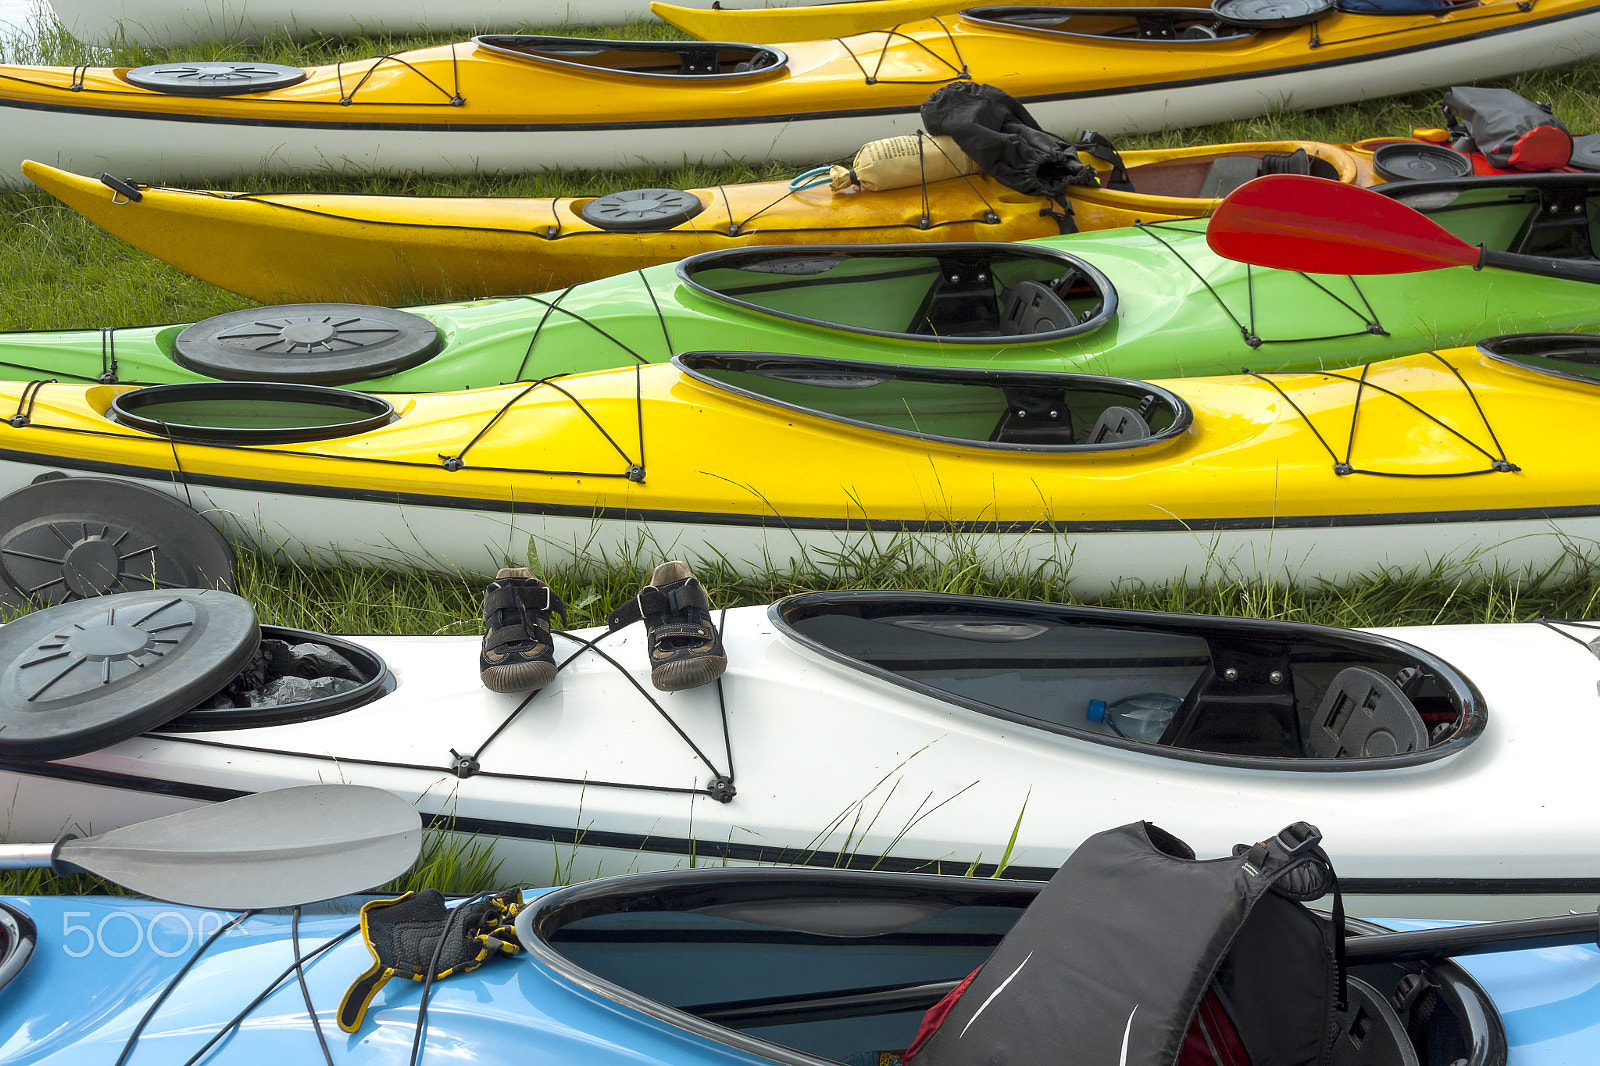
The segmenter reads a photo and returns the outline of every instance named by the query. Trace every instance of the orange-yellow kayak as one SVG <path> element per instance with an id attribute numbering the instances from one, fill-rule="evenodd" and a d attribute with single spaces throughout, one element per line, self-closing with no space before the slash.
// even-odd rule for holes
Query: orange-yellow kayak
<path id="1" fill-rule="evenodd" d="M 1424 14 L 1373 15 L 1334 11 L 1307 25 L 1261 29 L 1230 26 L 1196 9 L 1117 8 L 1101 15 L 1065 8 L 983 8 L 848 37 L 771 46 L 684 41 L 597 41 L 509 34 L 311 69 L 196 63 L 143 69 L 0 66 L 0 181 L 20 182 L 17 166 L 26 157 L 81 172 L 107 171 L 148 181 L 202 180 L 264 170 L 400 170 L 444 173 L 654 164 L 677 166 L 686 160 L 779 159 L 809 164 L 853 151 L 868 140 L 914 131 L 922 102 L 941 85 L 967 79 L 999 87 L 1021 101 L 1047 130 L 1091 128 L 1110 134 L 1252 116 L 1274 107 L 1314 107 L 1573 62 L 1600 51 L 1600 0 L 1491 0 Z"/>
<path id="2" fill-rule="evenodd" d="M 418 300 L 537 291 L 577 284 L 710 250 L 764 244 L 1016 240 L 1059 234 L 1059 207 L 976 175 L 883 191 L 796 189 L 781 181 L 659 193 L 661 209 L 677 208 L 642 230 L 635 219 L 619 230 L 596 208 L 599 198 L 446 198 L 336 194 L 235 194 L 140 186 L 135 200 L 98 180 L 27 161 L 22 170 L 34 182 L 127 242 L 210 283 L 263 302 L 338 300 L 393 304 Z M 1335 145 L 1296 141 L 1217 145 L 1123 153 L 1135 191 L 1076 186 L 1068 189 L 1075 225 L 1086 231 L 1209 213 L 1228 189 L 1259 172 L 1264 158 L 1304 151 L 1314 172 L 1344 182 L 1371 184 L 1371 171 Z M 614 202 L 635 203 L 643 192 L 615 193 Z M 1105 174 L 1109 164 L 1090 158 Z"/>

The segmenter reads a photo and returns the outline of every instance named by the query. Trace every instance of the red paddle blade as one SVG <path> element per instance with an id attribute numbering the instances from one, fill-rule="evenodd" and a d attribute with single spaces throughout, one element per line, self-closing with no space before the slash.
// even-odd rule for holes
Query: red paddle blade
<path id="1" fill-rule="evenodd" d="M 1315 273 L 1363 275 L 1405 273 L 1461 265 L 1478 265 L 1480 249 L 1467 244 L 1420 213 L 1386 196 L 1332 180 L 1302 175 L 1268 175 L 1248 182 L 1224 198 L 1206 228 L 1210 248 L 1223 257 L 1255 265 Z"/>

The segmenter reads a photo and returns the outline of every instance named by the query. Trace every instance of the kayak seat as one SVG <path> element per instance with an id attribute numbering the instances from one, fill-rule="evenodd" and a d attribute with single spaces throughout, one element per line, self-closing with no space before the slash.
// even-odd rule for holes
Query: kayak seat
<path id="1" fill-rule="evenodd" d="M 988 439 L 993 443 L 1048 445 L 1063 445 L 1075 443 L 1072 414 L 1067 405 L 1065 388 L 1041 386 L 1004 386 L 1006 408 Z"/>
<path id="2" fill-rule="evenodd" d="M 1210 199 L 1223 197 L 1240 186 L 1260 175 L 1260 160 L 1252 156 L 1224 156 L 1211 163 L 1201 187 L 1200 197 Z"/>
<path id="3" fill-rule="evenodd" d="M 1290 153 L 1269 153 L 1260 158 L 1246 155 L 1223 156 L 1210 163 L 1199 196 L 1208 199 L 1224 197 L 1247 182 L 1262 175 L 1283 173 L 1305 175 L 1312 174 L 1311 158 L 1303 148 Z"/>
<path id="4" fill-rule="evenodd" d="M 1428 745 L 1428 730 L 1420 714 L 1395 681 L 1370 667 L 1352 666 L 1341 671 L 1333 678 L 1312 719 L 1307 739 L 1307 755 L 1326 759 L 1376 757 L 1420 750 Z"/>
<path id="5" fill-rule="evenodd" d="M 1078 323 L 1077 317 L 1052 287 L 1035 281 L 1021 281 L 1005 292 L 999 332 L 1004 336 L 1021 336 L 1052 332 L 1069 328 Z"/>
<path id="6" fill-rule="evenodd" d="M 910 326 L 905 332 L 916 335 L 955 337 L 994 337 L 1002 332 L 999 306 L 987 259 L 957 258 L 941 258 L 939 272 L 913 317 Z"/>

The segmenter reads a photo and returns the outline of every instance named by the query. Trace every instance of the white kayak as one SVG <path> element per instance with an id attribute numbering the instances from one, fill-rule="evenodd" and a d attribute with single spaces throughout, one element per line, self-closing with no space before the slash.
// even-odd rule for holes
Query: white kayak
<path id="1" fill-rule="evenodd" d="M 49 0 L 57 17 L 70 34 L 88 43 L 105 44 L 122 40 L 148 47 L 172 47 L 207 41 L 257 42 L 267 38 L 363 34 L 405 34 L 429 31 L 507 30 L 527 26 L 582 25 L 613 25 L 650 17 L 649 0 L 535 0 L 531 3 L 514 3 L 509 0 L 470 0 L 466 3 L 416 0 L 395 4 L 366 0 L 336 0 L 332 3 L 309 5 L 283 0 Z M 732 0 L 714 5 L 731 9 L 785 7 L 799 0 Z M 713 0 L 687 0 L 688 6 L 713 7 Z"/>
<path id="2" fill-rule="evenodd" d="M 0 730 L 0 784 L 16 839 L 50 839 L 65 827 L 93 833 L 235 795 L 323 780 L 389 788 L 457 829 L 497 835 L 503 878 L 537 883 L 700 864 L 800 864 L 1048 876 L 1078 842 L 1107 824 L 1150 818 L 1208 852 L 1221 852 L 1265 825 L 1305 818 L 1340 843 L 1339 869 L 1356 914 L 1492 917 L 1594 907 L 1600 892 L 1600 825 L 1592 815 L 1592 757 L 1600 736 L 1600 661 L 1588 643 L 1600 630 L 1579 623 L 1343 630 L 1293 623 L 1132 612 L 920 593 L 814 593 L 720 615 L 730 667 L 720 683 L 668 695 L 650 688 L 642 626 L 623 628 L 583 649 L 589 631 L 557 637 L 558 678 L 536 695 L 496 695 L 479 686 L 476 637 L 367 637 L 332 640 L 358 668 L 363 687 L 310 704 L 194 712 L 152 732 L 51 762 L 29 757 L 16 712 L 20 662 L 30 661 L 24 621 L 0 628 L 0 709 L 14 729 Z M 90 631 L 112 599 L 73 601 L 30 618 Z M 140 715 L 148 699 L 119 688 L 117 714 Z M 328 639 L 267 628 L 264 636 L 294 642 Z"/>

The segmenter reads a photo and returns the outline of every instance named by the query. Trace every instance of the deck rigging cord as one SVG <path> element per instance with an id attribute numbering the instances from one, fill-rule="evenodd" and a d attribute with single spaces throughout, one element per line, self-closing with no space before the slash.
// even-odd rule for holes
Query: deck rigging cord
<path id="1" fill-rule="evenodd" d="M 1134 227 L 1163 245 L 1200 283 L 1239 330 L 1246 346 L 1256 349 L 1269 344 L 1322 342 L 1366 335 L 1391 336 L 1390 332 L 1383 326 L 1356 278 L 1352 276 L 1346 276 L 1365 309 L 1365 313 L 1305 272 L 1293 272 L 1332 299 L 1363 322 L 1363 328 L 1346 333 L 1312 337 L 1262 338 L 1257 330 L 1253 283 L 1256 268 L 1244 263 L 1247 297 L 1247 322 L 1240 319 L 1206 277 L 1170 242 L 1157 231 L 1164 230 L 1190 235 L 1203 234 L 1204 230 L 1189 229 L 1172 223 L 1135 222 Z"/>
<path id="2" fill-rule="evenodd" d="M 1333 461 L 1333 472 L 1340 476 L 1356 474 L 1398 478 L 1429 479 L 1473 476 L 1492 473 L 1515 473 L 1522 469 L 1508 460 L 1473 390 L 1456 368 L 1435 351 L 1427 351 L 1429 355 L 1453 374 L 1470 399 L 1495 449 L 1492 453 L 1456 428 L 1399 393 L 1369 380 L 1370 363 L 1363 364 L 1358 376 L 1332 371 L 1245 372 L 1270 386 L 1300 417 Z M 1358 468 L 1352 461 L 1357 422 L 1364 393 L 1369 389 L 1399 401 L 1489 460 L 1489 467 L 1473 470 L 1438 472 L 1416 472 L 1386 471 Z M 1273 378 L 1307 375 L 1354 383 L 1356 387 L 1344 455 L 1340 456 L 1302 408 Z"/>
<path id="3" fill-rule="evenodd" d="M 459 778 L 483 777 L 492 779 L 690 795 L 703 795 L 723 803 L 730 802 L 736 794 L 730 729 L 722 678 L 714 681 L 718 702 L 720 726 L 726 764 L 721 769 L 652 693 L 648 691 L 628 669 L 597 644 L 618 630 L 607 630 L 587 639 L 563 630 L 552 630 L 552 636 L 559 636 L 579 646 L 556 665 L 558 673 L 587 651 L 592 651 L 619 672 L 666 723 L 711 775 L 705 785 L 679 786 L 482 770 L 481 758 L 488 747 L 530 706 L 543 689 L 529 693 L 469 753 L 449 748 L 450 759 L 438 765 L 359 758 L 208 740 L 185 734 L 164 734 L 165 741 L 230 750 L 308 759 L 348 765 L 360 765 L 434 772 Z M 725 629 L 726 607 L 719 613 L 718 628 Z M 435 825 L 450 821 L 447 815 L 433 816 Z"/>
<path id="4" fill-rule="evenodd" d="M 833 38 L 858 67 L 866 85 L 885 84 L 909 84 L 914 85 L 943 84 L 955 81 L 970 80 L 971 76 L 954 35 L 942 19 L 936 17 L 931 19 L 940 27 L 950 44 L 955 57 L 954 63 L 939 54 L 922 41 L 903 32 L 898 25 L 882 32 L 883 42 L 875 61 L 873 70 L 869 73 L 859 56 L 843 38 Z M 879 76 L 891 46 L 896 39 L 904 40 L 917 47 L 953 72 L 953 76 L 938 78 L 886 79 Z"/>
<path id="5" fill-rule="evenodd" d="M 454 92 L 448 91 L 421 71 L 413 64 L 394 53 L 388 53 L 373 60 L 347 93 L 344 87 L 343 60 L 335 62 L 335 72 L 339 93 L 338 106 L 354 105 L 356 93 L 362 88 L 378 69 L 386 63 L 394 63 L 403 66 L 447 98 L 447 103 L 410 103 L 378 101 L 378 105 L 399 106 L 462 106 L 466 102 L 460 91 L 459 68 L 455 43 L 450 43 L 451 61 L 454 83 Z M 327 103 L 327 101 L 304 101 L 314 103 Z M 363 106 L 372 106 L 363 101 Z"/>

